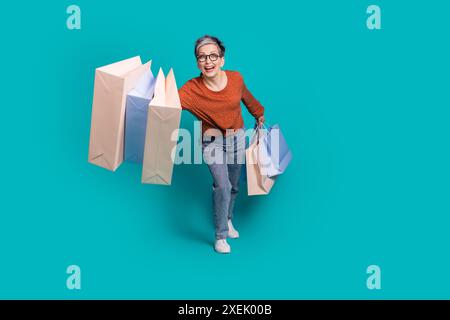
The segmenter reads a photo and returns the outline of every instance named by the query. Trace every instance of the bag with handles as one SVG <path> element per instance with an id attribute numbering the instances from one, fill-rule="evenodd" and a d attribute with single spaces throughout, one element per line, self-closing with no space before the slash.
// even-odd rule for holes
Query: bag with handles
<path id="1" fill-rule="evenodd" d="M 142 183 L 147 184 L 156 184 L 171 185 L 175 150 L 178 138 L 178 133 L 181 115 L 182 110 L 173 69 L 170 70 L 166 78 L 161 68 L 156 79 L 154 91 L 154 96 L 149 105 L 148 110 L 142 174 Z"/>
<path id="2" fill-rule="evenodd" d="M 268 127 L 263 124 L 263 130 L 259 129 L 260 133 L 260 142 L 257 150 L 259 154 L 259 165 L 262 175 L 273 177 L 280 175 L 285 171 L 292 159 L 292 154 L 280 129 L 278 124 Z"/>
<path id="3" fill-rule="evenodd" d="M 91 163 L 109 170 L 115 171 L 123 161 L 124 147 L 124 124 L 126 100 L 126 94 L 135 87 L 138 81 L 150 67 L 151 61 L 143 65 L 139 56 L 131 58 L 95 69 L 95 75 L 94 92 L 92 109 L 90 135 L 88 161 Z"/>
<path id="4" fill-rule="evenodd" d="M 256 127 L 254 136 L 252 138 L 248 148 L 246 150 L 246 167 L 247 189 L 249 196 L 256 195 L 265 195 L 269 193 L 273 186 L 275 182 L 275 178 L 270 177 L 261 173 L 263 171 L 260 167 L 263 163 L 258 150 L 260 147 L 260 143 L 263 143 L 263 135 L 260 128 Z"/>
<path id="5" fill-rule="evenodd" d="M 149 105 L 154 93 L 155 79 L 150 69 L 141 77 L 141 78 L 135 88 L 127 95 L 125 121 L 125 135 L 124 160 L 129 162 L 142 163 L 143 159 L 146 129 L 147 125 L 147 118 Z"/>

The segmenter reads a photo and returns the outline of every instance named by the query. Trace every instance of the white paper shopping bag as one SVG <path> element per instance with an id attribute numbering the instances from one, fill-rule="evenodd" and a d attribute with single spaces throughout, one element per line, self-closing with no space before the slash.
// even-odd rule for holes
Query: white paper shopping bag
<path id="1" fill-rule="evenodd" d="M 137 82 L 150 67 L 151 61 L 143 65 L 139 56 L 115 63 L 102 67 L 96 69 L 95 76 L 94 93 L 92 110 L 88 162 L 110 170 L 115 171 L 123 161 L 124 131 L 125 106 L 127 93 L 134 88 Z"/>
<path id="2" fill-rule="evenodd" d="M 149 105 L 146 134 L 142 174 L 142 183 L 149 184 L 171 185 L 174 160 L 174 151 L 176 147 L 178 132 L 182 110 L 175 78 L 172 68 L 166 78 L 161 68 L 160 69 L 155 83 L 154 96 Z"/>
<path id="3" fill-rule="evenodd" d="M 255 195 L 265 195 L 269 193 L 275 183 L 275 179 L 261 173 L 263 170 L 259 167 L 265 164 L 262 162 L 265 161 L 260 155 L 258 151 L 259 147 L 259 143 L 261 143 L 263 138 L 258 128 L 249 146 L 246 150 L 246 163 L 247 185 L 248 196 Z"/>

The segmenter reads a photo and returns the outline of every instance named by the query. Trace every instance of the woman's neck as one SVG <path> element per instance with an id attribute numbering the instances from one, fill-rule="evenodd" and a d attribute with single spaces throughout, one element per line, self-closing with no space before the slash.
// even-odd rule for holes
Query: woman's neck
<path id="1" fill-rule="evenodd" d="M 226 76 L 225 71 L 221 70 L 219 71 L 215 77 L 210 78 L 202 76 L 202 78 L 206 86 L 211 89 L 215 91 L 219 91 L 223 89 L 226 85 Z"/>

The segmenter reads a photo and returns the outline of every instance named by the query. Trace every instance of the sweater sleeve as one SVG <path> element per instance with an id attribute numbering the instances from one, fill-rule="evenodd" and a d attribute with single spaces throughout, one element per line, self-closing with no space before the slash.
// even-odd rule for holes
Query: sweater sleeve
<path id="1" fill-rule="evenodd" d="M 193 107 L 193 99 L 189 89 L 189 83 L 185 83 L 178 91 L 181 105 L 182 109 L 185 110 L 191 111 Z"/>
<path id="2" fill-rule="evenodd" d="M 248 89 L 244 82 L 243 81 L 242 101 L 247 108 L 250 113 L 257 119 L 263 115 L 264 113 L 264 108 L 260 103 L 252 94 Z"/>

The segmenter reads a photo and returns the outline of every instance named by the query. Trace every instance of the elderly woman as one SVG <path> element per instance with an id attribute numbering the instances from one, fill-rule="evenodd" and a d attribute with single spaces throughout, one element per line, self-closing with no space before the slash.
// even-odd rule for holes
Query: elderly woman
<path id="1" fill-rule="evenodd" d="M 239 189 L 239 181 L 241 170 L 245 157 L 245 143 L 244 124 L 240 104 L 241 100 L 260 126 L 264 121 L 264 108 L 253 96 L 247 88 L 240 73 L 236 71 L 223 70 L 225 59 L 225 46 L 218 38 L 206 35 L 195 41 L 195 54 L 197 62 L 197 66 L 201 72 L 200 76 L 187 81 L 179 90 L 182 108 L 192 113 L 196 118 L 202 122 L 202 145 L 203 157 L 209 168 L 213 181 L 213 205 L 215 228 L 215 251 L 221 253 L 229 253 L 231 249 L 225 238 L 238 238 L 239 234 L 232 224 L 234 205 Z"/>

